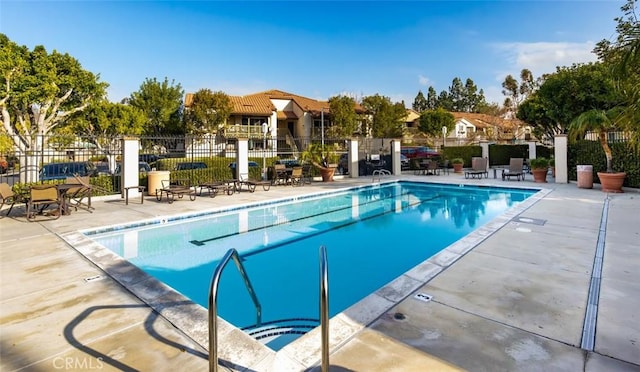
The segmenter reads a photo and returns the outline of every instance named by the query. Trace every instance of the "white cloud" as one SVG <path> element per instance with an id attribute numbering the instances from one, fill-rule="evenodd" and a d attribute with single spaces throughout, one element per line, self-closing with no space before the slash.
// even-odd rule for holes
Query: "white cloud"
<path id="1" fill-rule="evenodd" d="M 519 76 L 519 72 L 524 68 L 528 69 L 537 77 L 547 73 L 553 73 L 557 66 L 570 66 L 575 63 L 582 63 L 595 61 L 598 58 L 592 53 L 595 43 L 588 41 L 583 43 L 555 42 L 513 43 L 500 43 L 495 45 L 498 51 L 504 55 L 508 63 L 508 68 L 514 76 Z"/>
<path id="2" fill-rule="evenodd" d="M 504 43 L 493 44 L 493 46 L 498 53 L 504 57 L 506 64 L 502 70 L 496 71 L 495 80 L 498 84 L 494 86 L 490 86 L 484 89 L 486 99 L 490 102 L 495 102 L 501 104 L 504 99 L 501 85 L 507 75 L 510 74 L 519 80 L 520 73 L 522 69 L 529 69 L 535 78 L 539 78 L 544 74 L 556 72 L 556 66 L 570 66 L 575 63 L 584 63 L 596 61 L 597 57 L 591 52 L 596 45 L 592 42 L 588 41 L 583 43 L 557 42 L 542 42 L 526 43 L 522 42 Z"/>
<path id="3" fill-rule="evenodd" d="M 422 86 L 427 86 L 431 84 L 431 82 L 429 78 L 424 76 L 420 74 L 419 73 L 418 78 L 419 84 Z"/>

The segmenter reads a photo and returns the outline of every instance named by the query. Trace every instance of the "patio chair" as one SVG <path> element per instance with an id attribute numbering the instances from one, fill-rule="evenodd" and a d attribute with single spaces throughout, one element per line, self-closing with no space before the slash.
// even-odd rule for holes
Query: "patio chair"
<path id="1" fill-rule="evenodd" d="M 22 196 L 14 193 L 11 187 L 8 183 L 0 183 L 0 198 L 2 199 L 2 203 L 0 204 L 0 208 L 6 204 L 10 206 L 6 214 L 7 216 L 10 214 L 13 207 L 15 203 L 23 201 Z"/>
<path id="2" fill-rule="evenodd" d="M 60 191 L 65 199 L 66 207 L 68 208 L 73 207 L 76 211 L 80 208 L 92 212 L 94 208 L 91 205 L 91 199 L 93 187 L 90 183 L 90 176 L 75 176 L 66 178 L 65 184 L 70 185 L 79 185 L 62 189 Z"/>
<path id="3" fill-rule="evenodd" d="M 274 170 L 272 181 L 273 184 L 287 184 L 289 181 L 289 173 L 286 168 L 286 164 L 274 164 L 273 168 Z"/>
<path id="4" fill-rule="evenodd" d="M 464 172 L 465 174 L 465 178 L 476 178 L 481 179 L 483 175 L 488 178 L 487 162 L 487 158 L 477 157 L 472 157 L 472 168 Z"/>
<path id="5" fill-rule="evenodd" d="M 303 171 L 302 167 L 293 167 L 292 172 L 290 177 L 290 181 L 292 186 L 302 186 L 304 182 L 303 181 Z"/>
<path id="6" fill-rule="evenodd" d="M 438 169 L 441 170 L 442 170 L 442 172 L 448 175 L 449 173 L 449 161 L 447 158 L 440 163 L 438 165 Z"/>
<path id="7" fill-rule="evenodd" d="M 427 162 L 427 167 L 425 170 L 425 174 L 428 175 L 439 175 L 439 166 L 436 160 L 429 160 L 428 164 Z"/>
<path id="8" fill-rule="evenodd" d="M 241 191 L 242 185 L 246 185 L 249 191 L 253 193 L 258 185 L 262 186 L 264 191 L 268 191 L 270 189 L 272 182 L 268 180 L 263 180 L 253 179 L 246 175 L 241 174 L 238 183 L 238 190 Z"/>
<path id="9" fill-rule="evenodd" d="M 37 215 L 46 215 L 54 218 L 51 219 L 58 219 L 63 214 L 64 206 L 64 200 L 59 191 L 57 186 L 52 184 L 47 184 L 43 185 L 35 185 L 31 186 L 27 203 L 27 220 L 31 222 L 35 221 Z M 55 209 L 51 210 L 46 213 L 43 211 L 52 205 L 55 205 Z"/>
<path id="10" fill-rule="evenodd" d="M 503 169 L 502 174 L 502 180 L 510 179 L 511 177 L 515 177 L 519 181 L 525 179 L 524 162 L 524 158 L 510 158 L 509 169 Z"/>
<path id="11" fill-rule="evenodd" d="M 302 178 L 303 184 L 306 183 L 311 184 L 312 178 L 313 180 L 312 171 L 312 164 L 306 163 L 302 165 Z"/>

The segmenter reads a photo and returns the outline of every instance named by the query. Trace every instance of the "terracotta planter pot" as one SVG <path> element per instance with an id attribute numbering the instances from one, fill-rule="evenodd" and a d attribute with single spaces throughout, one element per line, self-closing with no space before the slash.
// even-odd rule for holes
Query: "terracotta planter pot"
<path id="1" fill-rule="evenodd" d="M 547 183 L 546 178 L 548 170 L 549 169 L 532 169 L 531 171 L 533 175 L 534 181 L 537 183 Z"/>
<path id="2" fill-rule="evenodd" d="M 334 180 L 333 178 L 335 171 L 336 168 L 330 167 L 332 168 L 320 168 L 320 172 L 322 177 L 322 181 L 325 182 L 330 182 Z"/>
<path id="3" fill-rule="evenodd" d="M 463 165 L 464 164 L 453 164 L 454 172 L 457 173 L 462 173 Z"/>
<path id="4" fill-rule="evenodd" d="M 598 177 L 599 177 L 603 192 L 619 193 L 623 193 L 622 186 L 627 173 L 624 172 L 618 172 L 612 173 L 602 172 L 598 172 Z"/>

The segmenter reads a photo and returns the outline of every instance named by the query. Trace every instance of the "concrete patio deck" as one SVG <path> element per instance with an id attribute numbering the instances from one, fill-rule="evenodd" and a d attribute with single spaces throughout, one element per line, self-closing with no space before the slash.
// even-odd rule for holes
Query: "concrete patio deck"
<path id="1" fill-rule="evenodd" d="M 452 264 L 441 267 L 430 281 L 411 292 L 430 294 L 433 300 L 425 302 L 408 295 L 370 324 L 361 324 L 362 329 L 331 349 L 330 359 L 332 371 L 420 371 L 445 370 L 496 371 L 640 371 L 640 237 L 640 193 L 631 190 L 623 194 L 606 194 L 597 189 L 578 189 L 575 184 L 533 184 L 529 175 L 526 182 L 504 182 L 498 179 L 467 180 L 460 174 L 444 176 L 406 176 L 385 178 L 463 184 L 545 188 L 550 192 L 519 215 L 525 218 L 504 224 Z M 207 345 L 181 330 L 69 245 L 61 236 L 75 231 L 178 213 L 184 213 L 371 183 L 371 178 L 363 177 L 301 187 L 274 186 L 268 191 L 198 198 L 195 202 L 180 199 L 172 204 L 148 196 L 142 205 L 137 198 L 131 198 L 127 207 L 119 197 L 94 198 L 95 212 L 78 211 L 53 221 L 26 222 L 23 207 L 0 219 L 0 371 L 100 370 L 189 371 L 208 370 Z M 585 316 L 595 308 L 588 291 L 592 282 L 600 283 L 593 351 L 581 349 Z M 273 359 L 252 365 L 237 364 L 237 370 L 269 371 Z M 592 270 L 599 244 L 604 251 L 601 276 Z M 331 322 L 332 331 L 355 319 L 335 318 Z M 287 370 L 319 370 L 316 359 L 311 365 Z"/>

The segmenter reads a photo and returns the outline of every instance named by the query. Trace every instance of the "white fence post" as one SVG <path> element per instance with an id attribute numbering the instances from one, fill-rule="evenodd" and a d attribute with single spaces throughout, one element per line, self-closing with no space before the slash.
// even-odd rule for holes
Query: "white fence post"
<path id="1" fill-rule="evenodd" d="M 555 183 L 568 183 L 568 149 L 567 134 L 559 134 L 554 137 L 554 148 L 555 170 Z"/>
<path id="2" fill-rule="evenodd" d="M 349 140 L 348 168 L 350 178 L 355 178 L 359 177 L 358 146 L 358 140 L 354 138 Z"/>

